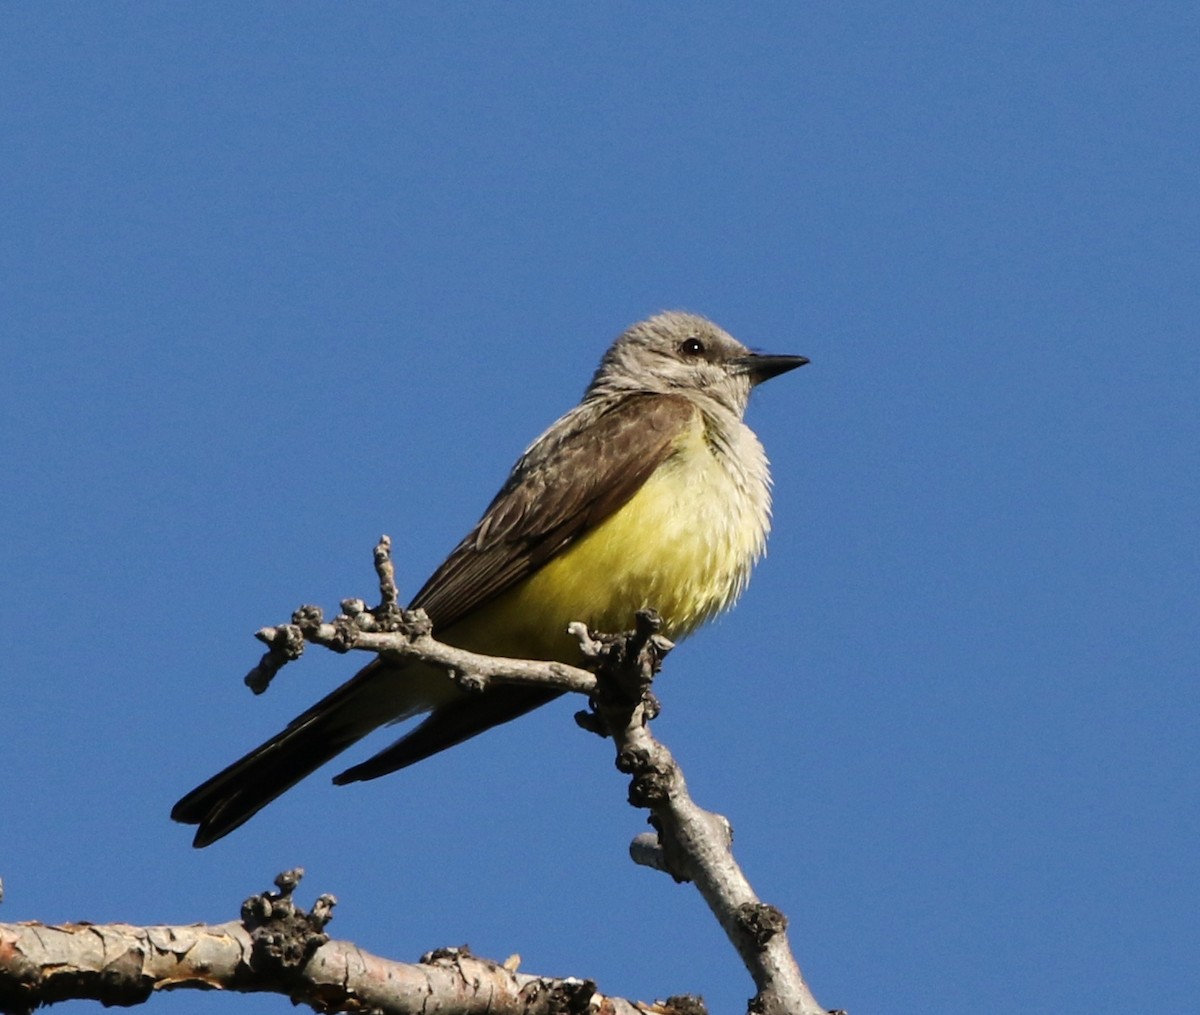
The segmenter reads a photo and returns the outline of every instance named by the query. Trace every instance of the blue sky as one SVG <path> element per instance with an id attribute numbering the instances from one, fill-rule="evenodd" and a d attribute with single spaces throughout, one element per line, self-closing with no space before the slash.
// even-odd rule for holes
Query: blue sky
<path id="1" fill-rule="evenodd" d="M 684 764 L 695 798 L 733 820 L 738 857 L 761 895 L 788 913 L 797 956 L 822 1003 L 865 1013 L 1001 1011 L 1017 995 L 1045 1011 L 1092 1013 L 1138 1004 L 1190 1012 L 1200 991 L 1195 904 L 1200 881 L 1197 764 L 1200 221 L 1197 15 L 1191 3 L 858 4 L 665 5 L 37 4 L 6 7 L 0 40 L 3 533 L 1 919 L 222 922 L 284 867 L 308 868 L 300 896 L 338 895 L 334 934 L 398 959 L 462 941 L 497 959 L 519 951 L 527 971 L 594 976 L 605 991 L 643 999 L 702 992 L 715 1012 L 739 1011 L 753 989 L 694 893 L 627 861 L 626 842 L 644 827 L 604 744 L 578 731 L 562 703 L 391 779 L 335 790 L 323 772 L 217 846 L 198 853 L 166 815 L 173 800 L 349 674 L 355 661 L 310 655 L 257 699 L 239 681 L 259 652 L 251 633 L 305 603 L 371 593 L 374 539 L 394 535 L 401 586 L 411 594 L 476 518 L 524 445 L 576 400 L 606 344 L 628 323 L 665 307 L 705 312 L 750 345 L 814 361 L 759 392 L 749 414 L 774 463 L 776 512 L 770 552 L 736 611 L 678 648 L 658 686 L 666 710 L 656 728 Z M 287 1001 L 184 993 L 153 1000 L 161 1012 L 279 1012 Z"/>

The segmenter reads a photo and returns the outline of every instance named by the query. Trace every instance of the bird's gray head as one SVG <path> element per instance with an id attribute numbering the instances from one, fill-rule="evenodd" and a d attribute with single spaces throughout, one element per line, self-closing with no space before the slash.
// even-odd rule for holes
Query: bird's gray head
<path id="1" fill-rule="evenodd" d="M 606 352 L 584 397 L 594 398 L 629 392 L 673 393 L 698 395 L 742 416 L 752 388 L 756 384 L 809 362 L 802 356 L 771 356 L 754 353 L 712 322 L 695 314 L 674 311 L 665 312 L 629 327 Z"/>

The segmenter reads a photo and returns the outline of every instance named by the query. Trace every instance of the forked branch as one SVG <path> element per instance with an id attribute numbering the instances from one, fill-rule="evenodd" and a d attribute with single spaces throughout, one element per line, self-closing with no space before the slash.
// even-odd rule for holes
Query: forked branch
<path id="1" fill-rule="evenodd" d="M 369 609 L 362 600 L 343 600 L 341 613 L 329 623 L 317 607 L 300 607 L 289 623 L 257 632 L 269 649 L 245 681 L 259 694 L 286 663 L 300 656 L 306 644 L 416 658 L 443 668 L 467 691 L 480 691 L 492 681 L 535 685 L 586 695 L 590 706 L 575 717 L 581 726 L 615 741 L 617 768 L 630 776 L 629 802 L 648 811 L 655 834 L 639 836 L 630 847 L 634 860 L 695 884 L 737 951 L 758 989 L 748 1010 L 765 1015 L 826 1015 L 809 990 L 789 947 L 783 913 L 758 899 L 731 852 L 732 833 L 727 819 L 696 806 L 671 752 L 651 735 L 648 723 L 660 710 L 650 686 L 672 644 L 658 633 L 659 619 L 650 610 L 639 614 L 636 631 L 614 635 L 589 632 L 583 624 L 572 625 L 586 668 L 559 663 L 480 656 L 436 641 L 424 612 L 401 609 L 394 581 L 389 539 L 385 535 L 374 550 L 380 588 L 380 605 Z M 129 973 L 132 993 L 106 1003 L 136 1003 L 153 990 L 197 986 L 279 991 L 322 1010 L 359 1010 L 363 1007 L 395 1012 L 423 1010 L 403 984 L 414 983 L 421 998 L 439 997 L 439 1011 L 478 1011 L 480 996 L 463 994 L 465 983 L 488 983 L 484 1005 L 490 1011 L 664 1011 L 601 997 L 588 981 L 555 981 L 519 975 L 506 966 L 473 958 L 461 950 L 409 967 L 368 956 L 351 945 L 309 939 L 281 980 L 275 967 L 256 964 L 252 930 L 245 922 L 217 926 L 140 928 L 79 925 L 55 928 L 0 925 L 0 1010 L 19 1011 L 66 997 L 104 997 L 96 993 L 67 993 L 64 984 L 81 984 L 125 982 L 113 972 Z M 131 957 L 96 982 L 84 975 L 83 956 L 93 953 Z M 29 976 L 30 971 L 58 962 L 53 981 Z M 287 884 L 266 908 L 291 906 Z M 557 1008 L 538 1006 L 555 991 Z M 56 961 L 44 950 L 57 941 Z M 63 954 L 79 955 L 79 962 L 63 962 Z M 27 997 L 29 1005 L 13 1004 L 14 997 Z M 78 966 L 78 978 L 60 975 Z"/>

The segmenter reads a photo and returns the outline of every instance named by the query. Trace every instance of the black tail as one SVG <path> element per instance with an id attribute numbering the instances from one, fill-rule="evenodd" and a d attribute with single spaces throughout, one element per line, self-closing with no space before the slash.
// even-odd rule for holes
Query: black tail
<path id="1" fill-rule="evenodd" d="M 422 681 L 423 669 L 384 664 L 377 660 L 360 671 L 356 676 L 292 721 L 285 729 L 184 796 L 172 809 L 171 818 L 182 823 L 199 825 L 192 843 L 198 848 L 207 846 L 239 827 L 277 797 L 376 728 L 429 709 L 432 687 Z M 335 777 L 336 784 L 372 779 L 406 767 L 542 705 L 562 693 L 537 688 L 501 685 L 481 693 L 464 695 L 438 705 L 424 722 L 382 752 Z M 438 671 L 429 671 L 444 691 L 449 685 Z"/>
<path id="2" fill-rule="evenodd" d="M 334 777 L 334 783 L 340 785 L 377 778 L 411 765 L 500 724 L 510 721 L 558 697 L 563 692 L 513 685 L 501 685 L 480 693 L 469 694 L 437 707 L 417 727 L 387 748 L 363 762 Z"/>
<path id="3" fill-rule="evenodd" d="M 171 818 L 182 823 L 199 825 L 192 843 L 198 848 L 207 846 L 237 828 L 277 797 L 377 727 L 418 710 L 399 704 L 398 688 L 404 677 L 376 661 L 364 668 L 356 676 L 292 721 L 285 729 L 184 796 L 172 809 Z"/>

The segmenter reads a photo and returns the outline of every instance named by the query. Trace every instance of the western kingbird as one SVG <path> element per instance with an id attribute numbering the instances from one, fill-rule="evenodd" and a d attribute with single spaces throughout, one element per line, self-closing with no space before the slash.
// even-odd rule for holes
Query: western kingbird
<path id="1" fill-rule="evenodd" d="M 710 321 L 695 315 L 669 311 L 632 326 L 608 348 L 580 404 L 557 421 L 524 452 L 482 518 L 420 590 L 410 605 L 429 614 L 436 638 L 481 654 L 579 663 L 578 641 L 566 631 L 570 621 L 583 621 L 593 631 L 618 632 L 633 628 L 636 611 L 650 606 L 660 612 L 663 634 L 677 641 L 735 601 L 764 550 L 770 515 L 770 476 L 763 447 L 742 419 L 753 385 L 809 362 L 805 357 L 755 354 Z M 291 722 L 284 730 L 183 797 L 172 810 L 174 820 L 199 826 L 193 844 L 202 848 L 229 833 L 304 777 L 380 726 L 429 712 L 423 722 L 385 750 L 333 778 L 337 784 L 370 779 L 398 770 L 554 699 L 559 692 L 526 686 L 494 685 L 480 693 L 465 692 L 434 666 L 380 658 Z"/>

